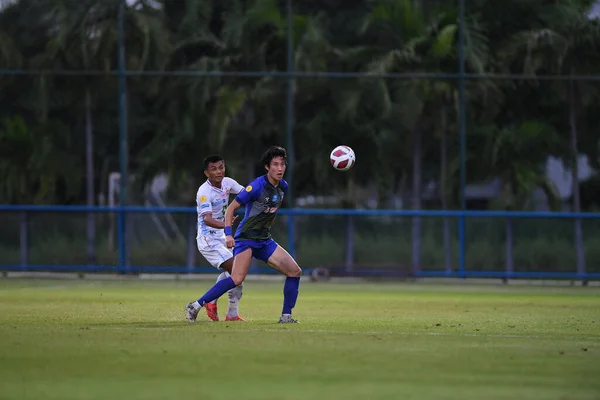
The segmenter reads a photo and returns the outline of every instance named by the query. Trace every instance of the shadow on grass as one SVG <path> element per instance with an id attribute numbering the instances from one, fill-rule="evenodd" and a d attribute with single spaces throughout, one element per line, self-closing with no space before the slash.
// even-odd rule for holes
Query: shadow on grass
<path id="1" fill-rule="evenodd" d="M 218 329 L 223 328 L 241 328 L 248 327 L 254 330 L 263 328 L 276 329 L 279 327 L 284 330 L 288 327 L 298 325 L 292 324 L 278 324 L 278 320 L 270 321 L 261 320 L 240 322 L 230 321 L 225 321 L 215 322 L 207 320 L 200 320 L 194 323 L 183 320 L 177 321 L 172 320 L 168 321 L 136 321 L 96 323 L 87 324 L 78 328 L 81 330 L 102 329 L 153 329 L 158 330 L 162 329 L 167 330 L 179 328 L 199 326 L 206 327 L 210 326 Z"/>

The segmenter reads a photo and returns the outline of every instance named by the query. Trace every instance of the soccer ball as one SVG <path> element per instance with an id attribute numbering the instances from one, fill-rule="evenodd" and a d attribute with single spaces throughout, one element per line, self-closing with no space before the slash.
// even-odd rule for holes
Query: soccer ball
<path id="1" fill-rule="evenodd" d="M 355 154 L 353 150 L 349 147 L 344 145 L 340 145 L 333 149 L 330 155 L 330 162 L 334 168 L 340 171 L 347 171 L 351 169 L 355 163 Z"/>

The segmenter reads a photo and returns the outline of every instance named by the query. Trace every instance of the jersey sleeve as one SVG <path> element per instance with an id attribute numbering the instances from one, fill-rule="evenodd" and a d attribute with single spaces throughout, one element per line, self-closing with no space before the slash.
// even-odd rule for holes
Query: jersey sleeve
<path id="1" fill-rule="evenodd" d="M 244 187 L 238 183 L 238 182 L 231 178 L 225 178 L 229 180 L 229 184 L 231 188 L 231 193 L 236 194 L 238 194 L 244 191 Z"/>
<path id="2" fill-rule="evenodd" d="M 199 212 L 200 215 L 204 215 L 212 212 L 211 205 L 207 194 L 200 188 L 197 193 L 196 197 L 196 201 Z"/>
<path id="3" fill-rule="evenodd" d="M 259 199 L 262 192 L 263 188 L 259 180 L 256 180 L 251 183 L 243 190 L 236 196 L 235 200 L 242 206 Z"/>

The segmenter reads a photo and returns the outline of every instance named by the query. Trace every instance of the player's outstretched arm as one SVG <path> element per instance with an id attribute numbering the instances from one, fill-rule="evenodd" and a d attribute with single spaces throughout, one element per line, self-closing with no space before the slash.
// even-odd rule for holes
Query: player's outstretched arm
<path id="1" fill-rule="evenodd" d="M 229 205 L 226 210 L 225 215 L 225 221 L 224 225 L 227 226 L 232 226 L 234 219 L 235 210 L 236 211 L 242 206 L 234 199 Z"/>
<path id="2" fill-rule="evenodd" d="M 218 229 L 224 229 L 226 225 L 224 221 L 220 221 L 214 218 L 209 214 L 203 214 L 203 219 L 206 225 L 213 228 Z M 238 217 L 238 215 L 234 215 L 232 222 L 233 224 Z"/>
<path id="3" fill-rule="evenodd" d="M 225 224 L 224 222 L 225 227 L 226 243 L 227 247 L 233 247 L 235 243 L 233 238 L 232 225 L 233 224 L 235 211 L 242 206 L 234 199 L 229 205 L 226 210 L 225 215 Z"/>
<path id="4" fill-rule="evenodd" d="M 213 228 L 218 229 L 224 229 L 225 225 L 225 223 L 214 218 L 209 214 L 203 214 L 203 219 L 206 225 Z"/>

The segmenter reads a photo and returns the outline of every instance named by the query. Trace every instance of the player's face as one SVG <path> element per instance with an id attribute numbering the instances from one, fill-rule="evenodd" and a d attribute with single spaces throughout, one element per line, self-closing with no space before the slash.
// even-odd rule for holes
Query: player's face
<path id="1" fill-rule="evenodd" d="M 268 175 L 271 179 L 278 181 L 282 179 L 286 169 L 286 165 L 285 160 L 281 157 L 276 157 L 271 160 L 271 164 L 267 167 Z"/>
<path id="2" fill-rule="evenodd" d="M 214 163 L 209 163 L 207 168 L 205 171 L 206 176 L 213 185 L 220 185 L 225 175 L 225 165 L 223 161 L 219 161 Z"/>

